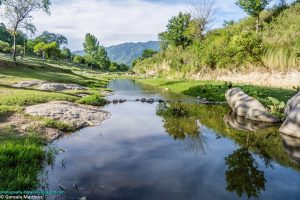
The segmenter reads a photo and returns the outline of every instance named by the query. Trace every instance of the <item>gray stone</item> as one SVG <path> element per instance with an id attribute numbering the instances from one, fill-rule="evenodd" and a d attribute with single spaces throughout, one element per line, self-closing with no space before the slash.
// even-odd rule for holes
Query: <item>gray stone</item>
<path id="1" fill-rule="evenodd" d="M 109 112 L 104 111 L 97 107 L 82 105 L 72 103 L 63 101 L 54 101 L 46 103 L 30 106 L 25 108 L 25 112 L 30 115 L 35 116 L 46 116 L 51 118 L 57 120 L 64 122 L 68 124 L 72 124 L 76 129 L 79 129 L 88 126 L 95 126 L 99 124 L 110 116 Z"/>
<path id="2" fill-rule="evenodd" d="M 267 110 L 259 101 L 243 92 L 240 88 L 232 88 L 227 91 L 225 95 L 227 101 L 233 112 L 237 114 L 239 116 L 244 117 L 251 120 L 257 121 L 268 122 L 273 123 L 280 122 L 279 118 L 269 113 Z"/>
<path id="3" fill-rule="evenodd" d="M 284 134 L 299 138 L 300 138 L 300 92 L 298 93 L 288 101 L 286 108 L 285 113 L 287 117 L 285 121 L 281 127 L 279 131 Z"/>

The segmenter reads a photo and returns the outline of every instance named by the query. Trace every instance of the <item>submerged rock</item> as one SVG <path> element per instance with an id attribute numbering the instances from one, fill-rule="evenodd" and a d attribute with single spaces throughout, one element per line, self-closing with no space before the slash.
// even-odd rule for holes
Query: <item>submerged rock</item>
<path id="1" fill-rule="evenodd" d="M 279 118 L 269 113 L 267 110 L 259 101 L 243 92 L 240 88 L 233 88 L 229 90 L 228 90 L 225 95 L 227 101 L 233 112 L 237 114 L 239 116 L 244 117 L 251 120 L 257 121 L 268 122 L 273 123 L 280 122 Z"/>
<path id="2" fill-rule="evenodd" d="M 30 106 L 26 107 L 25 110 L 26 113 L 33 116 L 39 116 L 48 117 L 52 119 L 57 120 L 64 122 L 68 124 L 72 124 L 76 129 L 79 129 L 88 126 L 92 126 L 99 125 L 103 121 L 109 117 L 109 113 L 100 109 L 97 107 L 81 105 L 63 101 L 53 101 L 47 103 Z"/>
<path id="3" fill-rule="evenodd" d="M 285 121 L 281 127 L 280 130 L 281 133 L 295 137 L 296 137 L 300 138 L 300 92 L 299 92 L 288 101 L 286 108 L 285 113 L 287 117 Z"/>

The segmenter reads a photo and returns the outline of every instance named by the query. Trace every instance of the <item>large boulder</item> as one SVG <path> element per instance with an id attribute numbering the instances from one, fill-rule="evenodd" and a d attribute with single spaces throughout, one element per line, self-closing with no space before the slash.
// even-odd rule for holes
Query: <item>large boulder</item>
<path id="1" fill-rule="evenodd" d="M 287 117 L 285 121 L 281 127 L 280 130 L 281 133 L 295 137 L 296 137 L 300 138 L 300 92 L 298 93 L 288 101 L 286 108 L 285 113 Z"/>
<path id="2" fill-rule="evenodd" d="M 273 123 L 280 122 L 279 118 L 269 113 L 267 110 L 259 101 L 243 92 L 240 88 L 232 88 L 226 92 L 225 96 L 228 103 L 233 112 L 235 113 L 239 116 L 244 117 L 244 118 L 256 121 L 268 122 Z"/>

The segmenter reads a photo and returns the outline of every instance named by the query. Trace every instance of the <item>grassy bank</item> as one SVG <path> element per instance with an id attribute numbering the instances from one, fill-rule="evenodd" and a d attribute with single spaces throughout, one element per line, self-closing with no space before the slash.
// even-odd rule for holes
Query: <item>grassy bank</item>
<path id="1" fill-rule="evenodd" d="M 290 90 L 278 88 L 270 88 L 251 85 L 234 84 L 225 82 L 209 81 L 204 81 L 182 80 L 169 80 L 161 78 L 157 79 L 137 79 L 138 82 L 144 84 L 159 87 L 168 91 L 182 94 L 195 97 L 205 98 L 210 101 L 217 102 L 222 102 L 226 101 L 225 97 L 225 93 L 229 88 L 236 87 L 240 87 L 243 91 L 252 96 L 256 98 L 260 101 L 265 105 L 270 107 L 271 106 L 276 106 L 276 102 L 272 101 L 270 97 L 277 99 L 280 102 L 286 103 L 297 91 L 295 90 Z"/>

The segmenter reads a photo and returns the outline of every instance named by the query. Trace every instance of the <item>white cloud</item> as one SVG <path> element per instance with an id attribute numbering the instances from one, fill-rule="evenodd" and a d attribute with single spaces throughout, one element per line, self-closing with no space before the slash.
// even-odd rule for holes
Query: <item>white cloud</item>
<path id="1" fill-rule="evenodd" d="M 34 23 L 40 32 L 47 30 L 53 32 L 60 33 L 68 37 L 69 41 L 69 45 L 73 50 L 82 48 L 82 42 L 85 34 L 89 32 L 96 35 L 102 44 L 106 46 L 126 42 L 133 42 L 153 40 L 157 40 L 157 33 L 164 31 L 166 25 L 170 17 L 175 15 L 180 11 L 186 10 L 187 6 L 186 4 L 170 4 L 154 3 L 137 0 L 111 1 L 107 0 L 98 1 L 96 0 L 87 0 L 83 1 L 79 0 L 70 0 L 66 2 L 56 3 L 54 1 L 51 11 L 51 16 L 41 13 L 36 13 L 34 16 Z"/>

